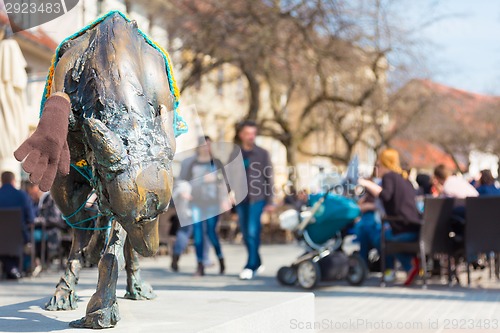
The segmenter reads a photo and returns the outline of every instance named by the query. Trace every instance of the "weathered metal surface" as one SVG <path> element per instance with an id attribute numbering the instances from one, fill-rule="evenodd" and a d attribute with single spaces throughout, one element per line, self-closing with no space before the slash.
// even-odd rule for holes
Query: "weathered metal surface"
<path id="1" fill-rule="evenodd" d="M 72 169 L 68 176 L 58 176 L 52 190 L 54 198 L 65 216 L 74 213 L 94 188 L 97 194 L 99 210 L 104 216 L 99 218 L 98 226 L 104 225 L 113 216 L 113 228 L 99 263 L 99 279 L 96 292 L 89 302 L 86 317 L 72 323 L 73 327 L 102 328 L 114 326 L 119 319 L 116 297 L 116 281 L 118 272 L 126 259 L 127 283 L 127 297 L 134 299 L 149 299 L 155 296 L 150 286 L 141 281 L 136 253 L 146 256 L 154 255 L 159 247 L 158 226 L 158 215 L 166 209 L 170 200 L 172 181 L 171 163 L 175 150 L 175 140 L 173 130 L 173 106 L 164 60 L 159 52 L 145 42 L 144 38 L 138 33 L 136 25 L 115 13 L 76 39 L 66 42 L 61 48 L 61 57 L 55 71 L 53 91 L 63 91 L 70 96 L 72 108 L 68 137 L 72 164 L 85 159 L 92 168 L 94 178 L 90 183 Z M 54 296 L 47 305 L 48 310 L 72 309 L 76 306 L 74 291 L 82 261 L 86 258 L 94 262 L 101 252 L 105 231 L 75 230 L 69 267 L 61 279 Z M 83 210 L 74 216 L 75 221 L 84 219 L 94 214 Z M 94 225 L 90 222 L 84 225 Z"/>

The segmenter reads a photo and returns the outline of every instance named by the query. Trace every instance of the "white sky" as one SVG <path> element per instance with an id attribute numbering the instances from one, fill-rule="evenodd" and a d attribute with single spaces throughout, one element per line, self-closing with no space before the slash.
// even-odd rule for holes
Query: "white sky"
<path id="1" fill-rule="evenodd" d="M 445 15 L 451 15 L 425 29 L 421 32 L 422 37 L 430 41 L 434 45 L 426 48 L 434 80 L 441 83 L 462 89 L 480 93 L 500 95 L 500 0 L 447 0 L 443 1 L 423 0 L 417 0 L 418 5 L 437 3 L 436 10 Z M 411 15 L 418 15 L 417 11 L 407 13 Z"/>

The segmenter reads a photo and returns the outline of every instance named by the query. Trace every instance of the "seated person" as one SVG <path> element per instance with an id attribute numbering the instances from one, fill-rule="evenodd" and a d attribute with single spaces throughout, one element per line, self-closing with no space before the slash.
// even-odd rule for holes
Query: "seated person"
<path id="1" fill-rule="evenodd" d="M 456 253 L 461 252 L 464 247 L 464 240 L 465 218 L 466 214 L 465 209 L 465 198 L 470 197 L 477 197 L 479 194 L 477 190 L 468 182 L 462 177 L 454 175 L 447 169 L 445 165 L 441 164 L 436 167 L 434 171 L 434 185 L 437 191 L 438 196 L 441 197 L 455 198 L 455 206 L 453 209 L 451 219 L 451 226 Z"/>
<path id="2" fill-rule="evenodd" d="M 377 240 L 379 240 L 381 227 L 376 205 L 376 199 L 371 193 L 367 193 L 362 196 L 358 202 L 362 214 L 360 219 L 356 224 L 354 230 L 356 237 L 360 245 L 360 255 L 369 268 L 369 260 L 368 256 L 371 249 L 378 247 Z"/>
<path id="3" fill-rule="evenodd" d="M 495 180 L 490 170 L 483 170 L 479 173 L 481 174 L 480 178 L 477 182 L 477 186 L 476 189 L 479 194 L 479 196 L 500 196 L 500 188 L 496 187 L 495 182 Z"/>
<path id="4" fill-rule="evenodd" d="M 301 190 L 297 191 L 294 186 L 290 186 L 287 190 L 285 187 L 285 192 L 286 194 L 284 198 L 283 204 L 286 205 L 290 206 L 296 210 L 300 212 L 302 211 L 302 208 L 308 204 L 308 196 L 306 191 L 305 190 Z"/>
<path id="5" fill-rule="evenodd" d="M 438 196 L 451 198 L 464 199 L 467 197 L 477 197 L 479 194 L 477 190 L 468 182 L 464 178 L 455 175 L 451 175 L 451 172 L 447 169 L 445 165 L 441 164 L 435 168 L 434 173 L 434 186 L 436 189 Z"/>
<path id="6" fill-rule="evenodd" d="M 58 254 L 61 244 L 62 234 L 69 231 L 69 227 L 62 218 L 61 213 L 49 192 L 42 192 L 36 184 L 28 183 L 26 186 L 26 190 L 35 205 L 36 209 L 35 245 L 37 259 L 41 257 L 41 245 L 44 240 L 46 242 L 45 261 Z M 45 225 L 45 235 L 42 234 L 42 225 Z"/>
<path id="7" fill-rule="evenodd" d="M 32 202 L 26 193 L 15 188 L 15 182 L 16 184 L 15 175 L 11 172 L 3 172 L 1 175 L 0 200 L 0 209 L 5 208 L 20 208 L 22 211 L 23 235 L 25 245 L 28 245 L 30 241 L 29 232 L 29 225 L 34 222 L 34 215 L 32 207 Z M 13 257 L 0 257 L 2 263 L 3 269 L 7 274 L 7 279 L 17 279 L 21 278 L 20 267 L 18 268 L 19 258 Z"/>
<path id="8" fill-rule="evenodd" d="M 420 215 L 417 209 L 416 202 L 416 192 L 413 186 L 407 178 L 407 174 L 401 169 L 398 152 L 393 149 L 386 149 L 379 156 L 376 166 L 378 169 L 378 176 L 382 178 L 381 186 L 369 180 L 360 179 L 359 184 L 365 187 L 368 192 L 382 201 L 387 216 L 396 218 L 384 223 L 383 227 L 386 240 L 394 242 L 412 242 L 418 239 Z M 419 269 L 419 263 L 417 257 L 413 258 L 413 265 L 412 262 L 412 256 L 407 254 L 397 254 L 396 257 L 408 275 L 404 285 L 410 285 L 417 274 Z M 394 258 L 387 256 L 386 260 L 388 269 L 384 273 L 384 277 L 387 282 L 395 279 L 394 269 Z M 378 240 L 379 249 L 380 251 L 380 240 Z"/>
<path id="9" fill-rule="evenodd" d="M 419 196 L 434 196 L 435 192 L 431 175 L 421 173 L 416 176 L 416 181 L 418 185 L 417 194 Z"/>
<path id="10" fill-rule="evenodd" d="M 370 268 L 369 253 L 370 250 L 378 247 L 377 241 L 378 242 L 380 235 L 381 225 L 379 211 L 380 207 L 377 203 L 377 199 L 369 192 L 365 192 L 363 196 L 358 200 L 358 204 L 362 213 L 361 218 L 355 225 L 354 232 L 356 234 L 356 238 L 360 245 L 360 255 L 367 265 Z M 376 180 L 376 168 L 374 168 L 371 180 L 378 184 L 381 180 Z"/>

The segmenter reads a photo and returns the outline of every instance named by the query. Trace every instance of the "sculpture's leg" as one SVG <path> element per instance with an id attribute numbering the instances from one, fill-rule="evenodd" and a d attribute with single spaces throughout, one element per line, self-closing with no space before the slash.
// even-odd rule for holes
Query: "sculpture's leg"
<path id="1" fill-rule="evenodd" d="M 129 241 L 128 236 L 124 246 L 125 266 L 127 277 L 127 286 L 126 293 L 124 297 L 130 299 L 136 300 L 153 299 L 157 297 L 153 290 L 151 286 L 147 283 L 142 281 L 140 274 L 139 261 L 138 254 L 133 248 Z"/>
<path id="2" fill-rule="evenodd" d="M 73 229 L 72 245 L 66 269 L 59 282 L 56 287 L 54 294 L 45 306 L 45 309 L 50 311 L 65 310 L 72 310 L 77 308 L 77 297 L 75 291 L 75 287 L 78 282 L 79 273 L 83 262 L 82 249 L 87 244 L 93 231 Z M 68 176 L 58 176 L 55 181 L 51 191 L 53 198 L 63 214 L 67 216 L 75 212 L 86 199 L 92 189 L 86 180 L 73 169 Z M 91 216 L 88 211 L 82 210 L 71 219 L 77 221 L 83 220 Z"/>
<path id="3" fill-rule="evenodd" d="M 70 323 L 70 327 L 81 328 L 90 328 L 94 329 L 109 328 L 115 326 L 119 319 L 118 305 L 116 299 L 116 287 L 118 274 L 124 265 L 123 248 L 126 237 L 126 233 L 119 223 L 114 221 L 110 237 L 105 251 L 99 262 L 98 268 L 99 274 L 97 287 L 96 291 L 91 298 L 87 306 L 86 312 L 86 316 Z"/>
<path id="4" fill-rule="evenodd" d="M 87 243 L 83 250 L 83 255 L 85 262 L 93 265 L 98 264 L 101 257 L 101 254 L 106 244 L 106 237 L 108 230 L 104 228 L 108 225 L 110 218 L 109 216 L 101 216 L 96 224 L 97 230 L 94 230 L 90 239 Z"/>

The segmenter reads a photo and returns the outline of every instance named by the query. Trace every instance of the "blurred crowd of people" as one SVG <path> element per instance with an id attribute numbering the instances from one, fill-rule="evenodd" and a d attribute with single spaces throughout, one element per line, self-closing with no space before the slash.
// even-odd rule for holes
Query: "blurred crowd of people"
<path id="1" fill-rule="evenodd" d="M 182 161 L 181 172 L 177 180 L 173 195 L 176 210 L 180 220 L 187 224 L 177 230 L 175 243 L 173 249 L 171 267 L 174 272 L 179 271 L 179 261 L 188 244 L 190 235 L 193 234 L 197 263 L 197 269 L 194 276 L 204 276 L 206 266 L 210 264 L 208 257 L 208 242 L 212 245 L 219 262 L 220 274 L 225 274 L 225 263 L 217 231 L 217 225 L 220 213 L 233 209 L 238 216 L 239 227 L 247 253 L 247 260 L 239 276 L 240 279 L 248 280 L 253 278 L 264 270 L 259 252 L 262 225 L 261 218 L 263 211 L 273 211 L 273 183 L 272 166 L 268 152 L 257 145 L 255 141 L 258 133 L 257 125 L 250 121 L 244 121 L 238 125 L 236 138 L 239 148 L 234 150 L 231 155 L 241 152 L 245 173 L 248 195 L 240 202 L 236 202 L 234 191 L 229 186 L 229 181 L 221 161 L 213 156 L 211 146 L 212 142 L 209 136 L 200 138 L 195 154 Z M 231 156 L 230 161 L 235 157 Z"/>
<path id="2" fill-rule="evenodd" d="M 424 197 L 445 197 L 459 199 L 481 196 L 500 196 L 500 189 L 490 170 L 482 170 L 477 178 L 468 180 L 464 176 L 452 173 L 445 165 L 441 164 L 436 166 L 432 175 L 426 174 L 418 174 L 415 179 L 416 187 L 408 178 L 408 172 L 402 169 L 398 152 L 393 149 L 386 149 L 379 155 L 372 179 L 359 179 L 359 184 L 366 188 L 366 193 L 359 202 L 363 215 L 356 227 L 356 233 L 361 246 L 360 254 L 368 263 L 368 253 L 370 249 L 375 248 L 380 249 L 380 242 L 381 228 L 383 228 L 386 240 L 396 242 L 408 242 L 417 241 L 419 236 L 420 221 L 422 217 Z M 411 284 L 418 273 L 420 263 L 418 258 L 407 254 L 399 254 L 394 257 L 386 257 L 387 269 L 384 273 L 386 281 L 395 280 L 394 259 L 398 260 L 407 274 L 405 285 Z M 453 213 L 453 233 L 458 240 L 463 239 L 465 220 L 465 201 L 457 201 Z M 385 222 L 384 217 L 397 217 L 397 219 L 389 219 Z M 378 199 L 381 205 L 375 204 Z"/>
<path id="3" fill-rule="evenodd" d="M 173 250 L 171 267 L 173 271 L 178 271 L 180 257 L 185 251 L 192 236 L 194 243 L 197 263 L 196 276 L 203 276 L 207 265 L 211 264 L 209 258 L 210 244 L 214 249 L 220 268 L 220 274 L 225 274 L 225 263 L 222 249 L 217 232 L 217 226 L 220 214 L 231 209 L 238 215 L 239 227 L 248 257 L 239 277 L 246 280 L 253 278 L 264 269 L 259 251 L 262 226 L 261 217 L 264 211 L 273 211 L 273 178 L 271 162 L 268 152 L 255 143 L 258 132 L 257 124 L 248 120 L 239 124 L 236 141 L 239 147 L 231 154 L 240 154 L 244 165 L 244 174 L 248 195 L 236 202 L 235 194 L 229 187 L 229 182 L 221 161 L 213 156 L 211 139 L 207 136 L 200 138 L 195 154 L 182 161 L 181 173 L 176 182 L 173 194 L 177 215 L 181 225 L 177 230 Z M 60 250 L 61 235 L 69 230 L 50 194 L 41 192 L 38 186 L 28 182 L 22 184 L 22 190 L 16 189 L 16 180 L 13 173 L 5 171 L 2 175 L 2 186 L 0 190 L 0 208 L 19 208 L 22 212 L 22 224 L 25 249 L 25 261 L 35 260 L 36 266 L 33 273 L 37 274 L 41 268 L 41 262 L 50 260 L 52 252 Z M 19 265 L 20 258 L 9 256 L 0 257 L 2 267 L 8 279 L 19 279 L 27 268 L 28 264 Z M 29 258 L 32 246 L 35 250 L 35 258 Z"/>
<path id="4" fill-rule="evenodd" d="M 357 181 L 357 185 L 361 185 L 364 193 L 356 200 L 362 213 L 361 217 L 355 224 L 351 231 L 356 235 L 356 242 L 360 245 L 359 254 L 370 268 L 373 264 L 373 258 L 369 258 L 374 248 L 380 255 L 382 229 L 386 241 L 399 242 L 414 242 L 418 240 L 420 227 L 423 214 L 425 197 L 445 197 L 459 199 L 481 196 L 500 196 L 500 189 L 490 170 L 482 170 L 476 177 L 468 178 L 452 171 L 442 164 L 436 166 L 432 174 L 420 173 L 416 175 L 415 179 L 410 179 L 409 170 L 402 169 L 399 153 L 394 149 L 385 149 L 379 154 L 371 176 Z M 386 267 L 384 278 L 387 282 L 395 280 L 395 273 L 394 264 L 398 261 L 407 274 L 404 285 L 410 285 L 418 274 L 420 265 L 419 258 L 406 254 L 385 257 Z M 454 241 L 463 243 L 463 238 L 465 226 L 465 200 L 458 200 L 455 204 L 452 216 L 452 233 L 455 237 Z M 297 190 L 291 186 L 285 199 L 284 203 L 300 211 L 308 204 L 308 193 L 304 190 Z"/>
<path id="5" fill-rule="evenodd" d="M 236 141 L 244 164 L 248 195 L 236 202 L 234 191 L 230 187 L 223 163 L 213 155 L 211 137 L 201 137 L 193 155 L 182 161 L 181 172 L 175 183 L 172 196 L 180 226 L 176 226 L 175 241 L 172 247 L 171 270 L 178 272 L 180 260 L 192 237 L 196 256 L 196 267 L 195 276 L 204 276 L 206 266 L 211 265 L 209 253 L 212 247 L 218 260 L 220 275 L 226 272 L 226 264 L 217 229 L 220 213 L 231 211 L 238 215 L 238 224 L 247 255 L 239 279 L 251 280 L 265 268 L 259 252 L 262 228 L 261 216 L 265 212 L 274 212 L 274 187 L 271 161 L 268 152 L 256 144 L 258 129 L 254 122 L 244 121 L 237 128 Z M 393 149 L 386 149 L 379 154 L 371 177 L 358 179 L 357 183 L 365 191 L 356 199 L 362 214 L 353 229 L 360 246 L 360 255 L 369 265 L 369 254 L 372 249 L 380 249 L 382 229 L 386 240 L 397 242 L 409 242 L 418 240 L 419 224 L 422 216 L 424 196 L 461 198 L 500 195 L 500 189 L 490 170 L 482 170 L 476 178 L 468 179 L 453 173 L 443 165 L 436 166 L 432 174 L 419 174 L 411 182 L 408 172 L 402 168 L 398 152 Z M 23 238 L 26 250 L 23 264 L 19 267 L 19 257 L 0 257 L 4 273 L 10 279 L 18 279 L 27 268 L 28 260 L 35 259 L 35 274 L 40 271 L 41 262 L 48 261 L 60 252 L 62 236 L 70 231 L 49 193 L 41 192 L 37 185 L 27 182 L 22 184 L 22 190 L 16 189 L 16 180 L 12 172 L 4 172 L 1 177 L 0 200 L 0 209 L 18 207 L 22 212 Z M 387 281 L 395 280 L 394 265 L 397 259 L 407 274 L 406 284 L 411 284 L 418 272 L 419 264 L 418 258 L 405 254 L 386 257 L 387 270 L 383 272 Z M 309 192 L 290 186 L 285 192 L 283 204 L 300 211 L 309 205 Z M 465 218 L 465 207 L 458 205 L 453 213 L 458 222 L 455 232 L 460 238 Z M 34 247 L 35 258 L 29 258 L 30 247 Z M 388 215 L 399 219 L 385 219 Z"/>
<path id="6" fill-rule="evenodd" d="M 59 254 L 62 237 L 63 233 L 68 233 L 68 228 L 66 224 L 62 219 L 61 214 L 49 192 L 42 192 L 37 185 L 28 182 L 22 183 L 22 190 L 16 188 L 16 180 L 15 175 L 9 171 L 1 173 L 0 201 L 0 209 L 11 209 L 15 208 L 20 210 L 22 218 L 19 222 L 22 226 L 24 247 L 24 254 L 22 259 L 14 256 L 0 256 L 0 261 L 2 265 L 5 276 L 9 279 L 18 279 L 22 277 L 24 273 L 30 270 L 30 262 L 33 260 L 35 264 L 34 271 L 30 273 L 35 275 L 40 272 L 42 261 L 46 261 Z M 33 252 L 35 257 L 31 258 Z M 34 251 L 30 250 L 34 246 Z"/>

